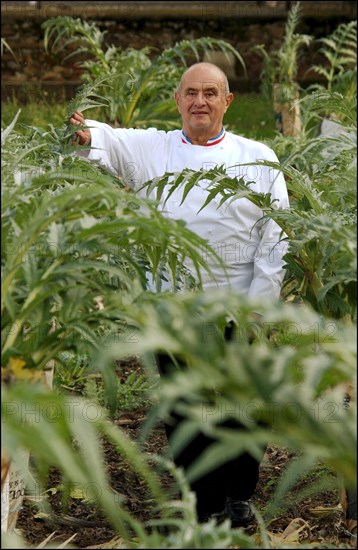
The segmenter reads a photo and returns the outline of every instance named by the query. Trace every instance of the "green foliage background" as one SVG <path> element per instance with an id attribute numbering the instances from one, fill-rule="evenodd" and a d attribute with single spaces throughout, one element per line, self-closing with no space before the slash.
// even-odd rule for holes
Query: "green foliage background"
<path id="1" fill-rule="evenodd" d="M 186 191 L 203 177 L 213 182 L 211 198 L 219 194 L 223 202 L 244 195 L 279 223 L 290 239 L 286 260 L 287 273 L 280 304 L 253 303 L 230 293 L 200 291 L 200 270 L 207 268 L 199 251 L 208 246 L 180 222 L 163 218 L 156 204 L 128 193 L 120 179 L 74 155 L 65 111 L 50 105 L 42 116 L 30 106 L 13 119 L 16 103 L 9 103 L 2 133 L 2 373 L 6 383 L 3 387 L 3 447 L 13 459 L 20 448 L 30 449 L 40 483 L 45 485 L 50 467 L 57 466 L 66 482 L 101 487 L 92 497 L 111 522 L 126 547 L 165 548 L 226 548 L 234 544 L 255 549 L 259 541 L 227 525 L 197 525 L 194 500 L 186 479 L 167 457 L 147 456 L 141 447 L 156 421 L 172 410 L 185 411 L 187 423 L 174 440 L 178 449 L 203 426 L 203 412 L 207 411 L 205 429 L 218 437 L 218 443 L 199 458 L 188 474 L 190 480 L 214 467 L 221 458 L 248 448 L 254 455 L 267 442 L 289 447 L 298 455 L 279 484 L 275 498 L 262 517 L 258 510 L 261 547 L 267 547 L 265 528 L 282 497 L 296 479 L 322 460 L 344 478 L 350 487 L 356 487 L 356 410 L 343 407 L 347 384 L 355 384 L 356 354 L 356 235 L 356 107 L 354 97 L 325 87 L 309 90 L 302 100 L 303 130 L 298 140 L 275 133 L 265 101 L 240 95 L 227 122 L 229 128 L 248 137 L 264 139 L 277 153 L 290 190 L 291 209 L 277 212 L 269 196 L 258 195 L 236 178 L 229 178 L 219 169 L 203 172 L 184 171 L 172 184 Z M 86 62 L 85 83 L 67 110 L 80 106 L 89 113 L 102 114 L 115 124 L 125 121 L 144 127 L 158 120 L 169 127 L 178 122 L 158 110 L 170 82 L 190 56 L 219 45 L 204 38 L 194 45 L 184 41 L 150 63 L 145 52 L 104 50 L 102 35 L 84 22 L 57 19 L 46 24 L 46 43 L 64 48 L 80 36 L 95 59 Z M 115 501 L 105 472 L 101 436 L 111 440 L 143 481 L 158 505 L 161 520 L 149 531 L 129 513 L 121 499 Z M 140 354 L 150 382 L 147 393 L 152 405 L 139 443 L 132 442 L 111 421 L 121 405 L 114 360 Z M 36 383 L 36 375 L 52 359 L 63 373 L 70 370 L 68 357 L 85 357 L 84 372 L 101 376 L 105 397 L 97 403 L 99 418 L 89 423 L 85 416 L 86 399 L 76 397 L 76 407 L 71 392 L 51 391 Z M 158 386 L 152 355 L 160 349 L 187 360 L 191 369 Z M 129 58 L 137 84 L 134 104 L 111 92 L 111 81 Z M 248 411 L 243 418 L 251 429 L 238 442 L 234 432 L 221 429 L 222 411 L 237 411 L 238 405 Z M 153 294 L 146 289 L 146 272 L 151 272 L 158 282 L 164 277 L 185 285 L 185 292 Z M 158 480 L 163 469 L 174 473 L 182 498 L 176 502 L 163 493 Z M 327 111 L 334 114 L 341 131 L 333 136 L 319 137 L 320 124 Z M 228 314 L 236 321 L 238 332 L 235 341 L 226 344 L 222 335 Z M 189 276 L 182 264 L 190 256 L 198 269 L 195 277 Z M 40 412 L 37 422 L 23 414 L 36 404 Z M 109 79 L 104 71 L 109 58 L 116 67 Z M 59 421 L 40 414 L 44 410 L 55 410 Z M 334 404 L 333 420 L 320 412 L 328 410 Z M 164 537 L 159 524 L 170 527 L 169 535 Z M 267 420 L 275 429 L 262 427 L 261 420 Z M 258 307 L 263 316 L 260 321 L 253 315 Z M 247 341 L 248 331 L 255 336 L 250 346 Z M 165 174 L 160 184 L 168 183 L 169 174 Z"/>

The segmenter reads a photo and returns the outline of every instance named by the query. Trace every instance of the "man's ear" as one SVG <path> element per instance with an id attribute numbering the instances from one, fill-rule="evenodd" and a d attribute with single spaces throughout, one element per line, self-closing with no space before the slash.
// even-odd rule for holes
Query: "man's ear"
<path id="1" fill-rule="evenodd" d="M 179 93 L 176 89 L 174 92 L 174 98 L 179 112 L 180 112 L 179 105 Z"/>
<path id="2" fill-rule="evenodd" d="M 226 105 L 226 111 L 234 99 L 234 94 L 230 92 L 226 94 L 226 99 L 225 97 Z"/>

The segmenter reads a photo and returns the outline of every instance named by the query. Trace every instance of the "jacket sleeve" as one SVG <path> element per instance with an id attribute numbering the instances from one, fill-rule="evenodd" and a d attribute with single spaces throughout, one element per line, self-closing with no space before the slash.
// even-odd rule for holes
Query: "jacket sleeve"
<path id="1" fill-rule="evenodd" d="M 79 151 L 79 155 L 97 163 L 119 177 L 123 177 L 122 164 L 122 154 L 118 146 L 118 142 L 116 134 L 116 130 L 111 127 L 108 124 L 86 119 L 86 124 L 91 132 L 91 148 L 87 151 Z"/>
<path id="2" fill-rule="evenodd" d="M 86 124 L 91 130 L 91 149 L 85 154 L 88 160 L 97 162 L 122 179 L 127 186 L 136 191 L 150 178 L 165 170 L 165 157 L 163 153 L 164 141 L 161 136 L 165 132 L 160 132 L 154 128 L 143 129 L 125 128 L 113 128 L 107 124 L 91 120 L 86 120 Z"/>

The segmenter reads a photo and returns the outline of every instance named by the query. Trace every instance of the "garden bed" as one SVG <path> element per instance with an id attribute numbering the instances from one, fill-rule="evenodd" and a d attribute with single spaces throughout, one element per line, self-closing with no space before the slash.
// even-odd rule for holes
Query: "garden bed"
<path id="1" fill-rule="evenodd" d="M 283 545 L 290 523 L 293 533 L 297 532 L 297 544 L 308 544 L 318 548 L 326 548 L 331 545 L 337 548 L 349 548 L 355 546 L 355 539 L 351 538 L 343 527 L 338 488 L 334 472 L 330 472 L 323 464 L 319 464 L 313 472 L 302 477 L 285 497 L 280 510 L 266 528 L 274 548 Z M 63 505 L 63 492 L 61 488 L 61 478 L 57 471 L 53 470 L 50 476 L 46 497 L 53 511 L 50 516 L 41 511 L 41 499 L 37 498 L 37 504 L 31 496 L 26 497 L 16 526 L 31 547 L 36 547 L 50 535 L 55 532 L 50 542 L 56 547 L 73 536 L 73 540 L 69 543 L 69 547 L 85 548 L 119 548 L 118 536 L 102 513 L 87 501 L 84 494 L 74 492 L 70 498 L 67 507 Z M 142 480 L 126 466 L 123 460 L 110 443 L 104 442 L 104 449 L 106 466 L 114 492 L 125 498 L 125 506 L 134 517 L 144 523 L 155 517 L 155 503 L 150 497 Z M 275 446 L 269 446 L 261 466 L 260 478 L 253 502 L 262 515 L 274 493 L 276 485 L 285 469 L 295 457 L 289 450 Z M 114 421 L 132 439 L 137 440 L 149 409 L 145 406 L 135 410 L 123 411 Z M 159 423 L 152 431 L 145 445 L 145 452 L 162 455 L 167 449 L 167 442 L 163 426 Z M 313 484 L 321 476 L 328 473 L 332 480 L 332 487 L 311 495 Z M 139 375 L 144 375 L 137 359 L 133 358 L 132 363 L 127 361 L 121 375 L 122 380 L 133 372 Z M 174 481 L 168 473 L 161 477 L 162 486 L 170 492 Z M 252 527 L 247 530 L 250 535 L 257 535 L 260 541 L 259 531 Z"/>

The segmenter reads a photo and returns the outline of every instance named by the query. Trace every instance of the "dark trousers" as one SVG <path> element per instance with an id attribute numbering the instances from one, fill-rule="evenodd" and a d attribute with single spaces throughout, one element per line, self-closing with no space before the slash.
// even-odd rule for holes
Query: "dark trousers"
<path id="1" fill-rule="evenodd" d="M 217 467 L 191 484 L 191 490 L 196 493 L 198 513 L 212 513 L 221 512 L 225 506 L 226 497 L 231 497 L 238 500 L 248 500 L 254 493 L 258 480 L 260 462 L 246 452 L 239 456 Z M 182 452 L 174 457 L 175 464 L 185 470 L 203 453 L 206 448 L 215 443 L 214 439 L 199 431 Z M 158 354 L 156 357 L 158 369 L 162 378 L 170 377 L 175 368 L 170 357 L 164 354 Z M 185 417 L 173 412 L 170 421 L 164 423 L 166 434 L 170 444 L 170 437 L 174 431 Z M 237 436 L 240 437 L 240 432 L 247 429 L 237 420 L 232 418 L 223 421 L 220 426 L 237 430 Z M 229 340 L 232 336 L 232 327 L 229 326 L 224 336 Z M 185 404 L 185 397 L 181 400 Z"/>

